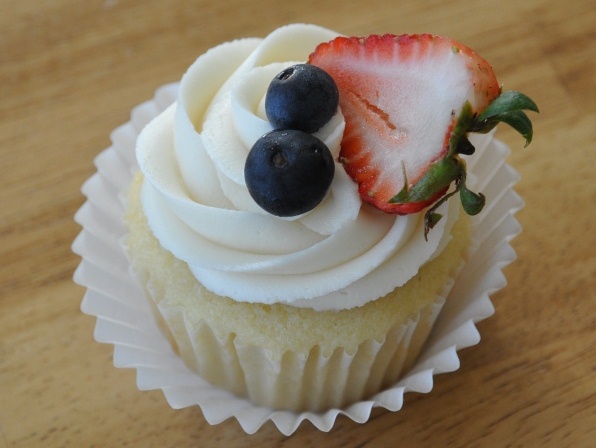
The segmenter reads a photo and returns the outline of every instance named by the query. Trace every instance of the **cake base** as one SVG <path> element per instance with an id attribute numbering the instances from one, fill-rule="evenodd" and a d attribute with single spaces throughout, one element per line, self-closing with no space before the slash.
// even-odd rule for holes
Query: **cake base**
<path id="1" fill-rule="evenodd" d="M 441 255 L 427 264 L 406 284 L 386 296 L 361 307 L 338 311 L 318 311 L 281 304 L 268 305 L 239 302 L 211 293 L 196 280 L 186 265 L 162 247 L 153 235 L 142 212 L 140 200 L 141 176 L 136 175 L 130 190 L 126 220 L 129 231 L 127 246 L 133 265 L 174 341 L 181 357 L 195 371 L 210 383 L 267 408 L 297 411 L 321 411 L 333 407 L 341 407 L 370 396 L 395 382 L 415 361 L 442 307 L 469 246 L 469 219 L 463 214 L 453 228 L 453 238 Z"/>

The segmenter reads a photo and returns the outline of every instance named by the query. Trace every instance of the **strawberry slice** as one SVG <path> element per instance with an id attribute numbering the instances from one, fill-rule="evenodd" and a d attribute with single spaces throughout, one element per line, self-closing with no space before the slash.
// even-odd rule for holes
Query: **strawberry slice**
<path id="1" fill-rule="evenodd" d="M 469 191 L 465 186 L 465 165 L 458 154 L 471 154 L 474 150 L 467 138 L 468 131 L 487 132 L 500 121 L 505 121 L 521 132 L 529 144 L 532 134 L 531 124 L 522 109 L 538 110 L 532 100 L 516 91 L 502 95 L 495 74 L 487 62 L 469 48 L 453 40 L 429 34 L 411 35 L 393 35 L 387 34 L 364 37 L 339 37 L 329 42 L 320 44 L 309 57 L 309 62 L 327 71 L 335 81 L 340 93 L 339 103 L 346 122 L 339 158 L 347 172 L 357 183 L 363 200 L 388 213 L 406 214 L 418 212 L 451 196 L 448 190 L 454 181 L 465 209 L 470 214 L 478 213 L 484 204 L 483 196 Z M 427 232 L 440 218 L 432 208 L 427 216 Z M 491 112 L 488 106 L 496 102 Z"/>

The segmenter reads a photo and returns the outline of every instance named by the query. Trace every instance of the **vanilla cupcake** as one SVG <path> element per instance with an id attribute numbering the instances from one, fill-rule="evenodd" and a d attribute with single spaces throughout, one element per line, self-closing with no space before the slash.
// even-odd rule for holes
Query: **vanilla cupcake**
<path id="1" fill-rule="evenodd" d="M 144 128 L 135 145 L 139 170 L 129 190 L 125 220 L 128 230 L 126 244 L 130 259 L 177 350 L 187 365 L 210 383 L 263 407 L 296 411 L 323 411 L 363 400 L 395 383 L 417 358 L 466 259 L 471 243 L 470 218 L 484 207 L 485 195 L 472 191 L 464 158 L 490 143 L 492 135 L 468 138 L 469 131 L 487 133 L 508 113 L 520 117 L 521 109 L 536 107 L 522 94 L 501 93 L 490 66 L 465 46 L 434 36 L 372 36 L 367 39 L 338 37 L 336 33 L 311 25 L 292 25 L 278 29 L 264 39 L 244 39 L 220 45 L 198 58 L 181 80 L 177 101 Z M 302 130 L 329 151 L 333 175 L 312 205 L 279 216 L 268 211 L 247 185 L 246 162 L 256 144 L 275 129 L 266 104 L 268 87 L 280 72 L 307 61 L 328 73 L 339 88 L 339 107 L 317 129 Z M 532 129 L 524 122 L 516 127 L 530 140 Z"/>

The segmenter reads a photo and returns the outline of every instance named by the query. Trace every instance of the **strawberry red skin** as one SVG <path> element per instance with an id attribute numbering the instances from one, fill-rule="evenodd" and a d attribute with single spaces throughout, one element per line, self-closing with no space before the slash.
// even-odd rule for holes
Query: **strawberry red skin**
<path id="1" fill-rule="evenodd" d="M 319 45 L 310 57 L 309 62 L 326 70 L 337 83 L 340 93 L 340 105 L 346 121 L 346 126 L 340 152 L 340 159 L 349 175 L 357 182 L 360 194 L 363 200 L 388 213 L 406 214 L 418 212 L 428 207 L 445 195 L 449 187 L 442 187 L 437 191 L 430 191 L 426 200 L 406 203 L 392 203 L 388 202 L 404 187 L 405 181 L 410 188 L 422 177 L 431 165 L 447 156 L 452 129 L 458 117 L 456 113 L 450 113 L 442 139 L 432 151 L 432 157 L 428 158 L 425 166 L 414 173 L 409 172 L 405 180 L 402 171 L 393 167 L 388 174 L 387 165 L 374 156 L 379 145 L 399 152 L 401 141 L 394 131 L 401 126 L 398 118 L 379 107 L 381 96 L 394 94 L 392 89 L 409 89 L 407 82 L 400 86 L 401 79 L 394 80 L 392 85 L 385 83 L 387 70 L 392 68 L 393 64 L 409 63 L 440 58 L 450 52 L 464 58 L 466 67 L 470 74 L 469 94 L 461 102 L 469 101 L 475 114 L 481 113 L 500 92 L 500 88 L 490 65 L 472 50 L 461 44 L 452 40 L 428 34 L 408 35 L 370 35 L 366 38 L 352 37 L 341 37 Z M 374 67 L 379 67 L 378 77 Z M 361 66 L 367 67 L 361 72 Z"/>

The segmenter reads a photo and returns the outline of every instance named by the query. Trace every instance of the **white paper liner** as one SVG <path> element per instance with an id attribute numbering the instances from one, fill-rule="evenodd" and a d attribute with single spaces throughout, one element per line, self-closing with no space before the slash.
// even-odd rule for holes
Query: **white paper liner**
<path id="1" fill-rule="evenodd" d="M 137 385 L 140 390 L 161 389 L 170 405 L 175 409 L 199 405 L 209 424 L 217 424 L 231 417 L 236 418 L 245 432 L 253 434 L 270 419 L 284 435 L 291 435 L 305 419 L 322 431 L 329 431 L 340 413 L 359 423 L 367 422 L 373 407 L 382 407 L 394 412 L 402 409 L 404 392 L 428 393 L 432 388 L 434 375 L 459 369 L 457 350 L 477 344 L 481 338 L 474 324 L 492 315 L 494 311 L 489 295 L 503 288 L 507 284 L 502 269 L 517 257 L 509 242 L 522 230 L 514 215 L 524 204 L 512 188 L 520 176 L 504 162 L 509 150 L 502 142 L 492 139 L 485 149 L 479 142 L 475 156 L 466 158 L 472 174 L 468 175 L 467 184 L 473 191 L 482 191 L 487 197 L 487 205 L 481 214 L 473 218 L 473 243 L 468 262 L 462 271 L 417 362 L 395 385 L 375 395 L 369 400 L 358 402 L 343 409 L 331 409 L 323 413 L 279 411 L 260 407 L 210 385 L 188 368 L 172 347 L 167 336 L 160 328 L 142 287 L 131 272 L 129 262 L 120 242 L 126 232 L 123 221 L 125 196 L 133 175 L 137 168 L 134 149 L 137 135 L 147 123 L 176 99 L 178 84 L 169 84 L 157 90 L 154 98 L 133 109 L 130 121 L 114 130 L 111 135 L 112 145 L 96 157 L 97 172 L 81 188 L 87 199 L 74 218 L 83 228 L 71 247 L 82 259 L 74 275 L 75 282 L 87 288 L 81 306 L 82 311 L 97 318 L 94 335 L 97 342 L 114 344 L 114 366 L 121 368 L 135 368 L 137 372 Z"/>

